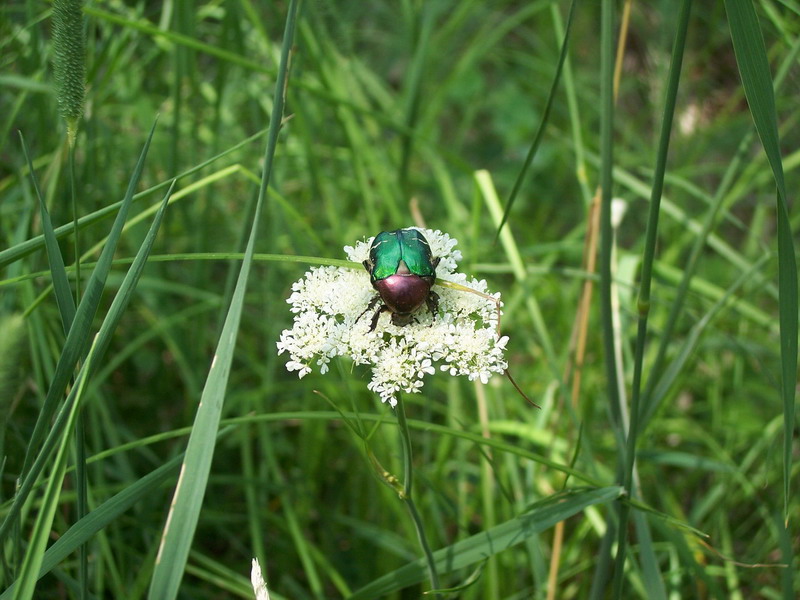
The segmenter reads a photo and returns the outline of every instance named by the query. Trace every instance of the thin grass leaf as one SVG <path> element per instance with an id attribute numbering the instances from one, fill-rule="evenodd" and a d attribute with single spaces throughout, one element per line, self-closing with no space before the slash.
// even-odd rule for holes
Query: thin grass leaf
<path id="1" fill-rule="evenodd" d="M 703 334 L 711 322 L 728 303 L 738 289 L 752 279 L 752 273 L 757 271 L 763 267 L 769 257 L 765 256 L 752 267 L 751 271 L 744 272 L 731 286 L 726 292 L 692 328 L 677 352 L 675 357 L 654 386 L 652 394 L 652 401 L 644 408 L 640 419 L 642 431 L 646 427 L 670 389 L 683 371 L 686 364 L 696 348 Z"/>
<path id="2" fill-rule="evenodd" d="M 502 218 L 496 232 L 494 241 L 495 245 L 499 239 L 500 233 L 508 218 L 512 207 L 537 151 L 543 136 L 558 87 L 564 64 L 568 53 L 570 33 L 577 0 L 572 0 L 567 18 L 565 31 L 555 75 L 553 79 L 539 126 L 522 167 L 517 177 L 504 209 Z"/>
<path id="3" fill-rule="evenodd" d="M 149 598 L 158 600 L 175 598 L 182 580 L 204 497 L 215 446 L 215 442 L 236 342 L 261 214 L 265 203 L 282 116 L 286 87 L 288 83 L 288 61 L 294 37 L 298 1 L 291 0 L 285 28 L 266 149 L 261 185 L 250 235 L 231 303 L 206 381 L 188 444 L 185 458 L 164 529 L 148 593 Z"/>
<path id="4" fill-rule="evenodd" d="M 671 304 L 666 323 L 661 331 L 661 339 L 656 356 L 650 367 L 650 374 L 643 394 L 641 410 L 645 411 L 650 410 L 654 401 L 653 390 L 659 376 L 662 371 L 678 320 L 683 313 L 688 291 L 702 284 L 695 275 L 700 258 L 707 244 L 712 245 L 714 237 L 710 234 L 717 221 L 717 215 L 722 208 L 724 198 L 730 188 L 734 176 L 738 173 L 741 163 L 749 153 L 752 134 L 748 133 L 739 145 L 738 151 L 729 164 L 715 193 L 701 229 L 697 233 L 688 257 L 681 267 L 674 299 Z M 773 320 L 771 315 L 763 313 L 766 318 L 763 322 L 768 328 Z M 717 246 L 722 255 L 726 257 L 732 255 Z M 656 270 L 663 276 L 663 265 L 657 265 Z M 745 261 L 737 256 L 734 260 L 740 264 Z M 757 278 L 759 273 L 754 274 Z"/>
<path id="5" fill-rule="evenodd" d="M 691 0 L 682 0 L 673 47 L 661 125 L 649 210 L 642 264 L 640 289 L 637 302 L 638 318 L 637 335 L 634 354 L 634 367 L 630 413 L 630 421 L 627 435 L 623 476 L 623 486 L 631 497 L 634 493 L 635 458 L 640 426 L 642 377 L 647 336 L 647 328 L 651 302 L 651 289 L 662 194 L 674 114 L 691 8 Z M 637 517 L 636 522 L 642 554 L 643 566 L 646 572 L 651 597 L 665 598 L 666 593 L 658 575 L 657 563 L 652 547 L 652 542 L 646 519 Z M 616 558 L 614 583 L 615 597 L 619 598 L 622 594 L 622 581 L 626 557 L 627 527 L 630 510 L 629 506 L 622 506 L 620 511 L 618 549 Z"/>
<path id="6" fill-rule="evenodd" d="M 609 507 L 609 516 L 606 521 L 606 530 L 601 539 L 600 546 L 596 552 L 597 558 L 589 595 L 590 600 L 599 599 L 607 598 L 606 588 L 609 576 L 613 571 L 611 551 L 617 530 L 616 525 L 616 519 L 612 513 L 613 507 Z"/>
<path id="7" fill-rule="evenodd" d="M 58 506 L 69 456 L 69 449 L 77 417 L 80 410 L 88 376 L 96 354 L 96 340 L 79 374 L 76 383 L 75 393 L 69 396 L 74 399 L 69 404 L 69 410 L 65 428 L 55 460 L 39 509 L 28 547 L 19 572 L 18 583 L 13 595 L 14 600 L 28 600 L 33 597 L 47 542 L 50 535 L 56 510 Z"/>
<path id="8" fill-rule="evenodd" d="M 613 192 L 614 78 L 615 24 L 615 1 L 603 0 L 601 5 L 600 72 L 601 77 L 600 128 L 600 242 L 598 268 L 600 279 L 600 316 L 606 380 L 606 393 L 620 454 L 625 451 L 618 441 L 624 439 L 622 418 L 619 412 L 619 384 L 617 376 L 618 371 L 614 338 L 614 312 L 612 292 L 612 259 L 613 231 L 611 219 L 611 205 Z M 611 537 L 615 528 L 609 524 L 602 541 L 593 579 L 591 598 L 604 591 L 611 568 L 610 561 Z M 623 508 L 619 505 L 613 509 L 617 512 Z"/>
<path id="9" fill-rule="evenodd" d="M 40 213 L 42 221 L 42 227 L 53 286 L 62 322 L 63 331 L 67 335 L 75 316 L 76 308 L 68 280 L 64 263 L 48 211 L 43 197 L 40 191 L 32 162 L 27 149 L 22 132 L 19 132 L 20 140 L 27 163 L 32 184 L 39 203 Z"/>
<path id="10" fill-rule="evenodd" d="M 281 495 L 282 500 L 287 500 L 283 504 L 282 514 L 290 537 L 298 555 L 304 576 L 308 582 L 308 586 L 314 597 L 320 598 L 324 597 L 324 586 L 318 570 L 312 556 L 314 546 L 303 530 L 301 522 L 294 507 L 296 502 L 291 500 L 290 495 L 286 493 Z M 287 483 L 283 482 L 285 486 L 289 487 Z"/>
<path id="11" fill-rule="evenodd" d="M 778 136 L 776 105 L 767 54 L 756 13 L 752 2 L 748 0 L 726 0 L 725 2 L 737 64 L 752 117 L 772 170 L 777 189 L 776 205 L 779 284 L 779 307 L 781 362 L 781 393 L 783 401 L 784 423 L 783 473 L 784 515 L 788 520 L 796 392 L 798 349 L 798 295 L 797 266 L 788 208 L 788 202 Z"/>
<path id="12" fill-rule="evenodd" d="M 534 325 L 535 332 L 546 356 L 554 377 L 560 378 L 560 368 L 554 345 L 538 301 L 532 292 L 526 296 L 526 304 Z M 500 232 L 499 237 L 506 255 L 515 277 L 522 286 L 530 287 L 529 277 L 514 234 L 508 229 Z M 495 224 L 499 224 L 502 217 L 502 208 L 491 174 L 485 170 L 479 170 L 474 173 L 474 177 L 486 205 Z"/>
<path id="13" fill-rule="evenodd" d="M 39 235 L 0 251 L 0 269 L 5 267 L 38 250 L 45 246 L 45 240 L 44 235 Z M 203 170 L 208 166 L 236 151 L 262 136 L 266 132 L 262 130 L 248 137 L 222 152 L 175 176 L 175 181 L 179 181 Z M 122 207 L 126 200 L 126 199 L 113 203 L 78 219 L 78 224 L 81 229 L 98 222 L 115 213 Z M 133 201 L 141 200 L 150 194 L 171 185 L 172 179 L 168 179 L 134 195 Z M 53 229 L 58 240 L 74 233 L 74 223 L 69 223 Z"/>
<path id="14" fill-rule="evenodd" d="M 642 582 L 647 594 L 647 598 L 651 600 L 666 600 L 667 596 L 666 591 L 656 555 L 648 520 L 644 514 L 638 511 L 634 510 L 632 517 L 634 521 L 637 533 L 639 554 L 642 570 Z"/>
<path id="15" fill-rule="evenodd" d="M 405 95 L 405 116 L 404 123 L 406 130 L 401 148 L 401 155 L 398 173 L 398 180 L 402 189 L 406 191 L 409 165 L 413 151 L 414 141 L 421 99 L 421 87 L 428 57 L 429 44 L 435 21 L 441 5 L 429 2 L 420 5 L 418 33 L 415 37 L 416 47 L 408 72 Z"/>
<path id="16" fill-rule="evenodd" d="M 698 559 L 703 559 L 698 546 L 691 537 L 680 531 L 674 529 L 659 519 L 651 519 L 651 524 L 658 534 L 659 538 L 669 540 L 672 553 L 676 553 L 680 561 L 681 570 L 686 572 L 685 576 L 688 580 L 688 585 L 683 589 L 684 597 L 696 598 L 701 596 L 723 600 L 731 597 L 721 589 L 719 578 L 708 572 L 705 567 Z"/>
<path id="17" fill-rule="evenodd" d="M 100 362 L 110 344 L 111 338 L 132 296 L 145 265 L 163 217 L 173 187 L 170 187 L 148 233 L 122 283 L 96 336 L 96 352 L 97 360 L 94 367 Z M 7 533 L 19 514 L 29 494 L 55 447 L 67 423 L 68 415 L 69 397 L 51 426 L 49 424 L 49 432 L 29 471 L 24 476 L 17 492 L 0 529 L 0 539 Z M 74 387 L 69 396 L 74 394 Z"/>
<path id="18" fill-rule="evenodd" d="M 529 451 L 517 444 L 513 444 L 494 437 L 485 437 L 480 433 L 475 433 L 421 420 L 408 419 L 408 425 L 413 429 L 467 441 L 480 447 L 484 446 L 540 464 L 576 479 L 588 485 L 598 487 L 602 485 L 598 479 L 590 476 L 579 470 Z M 224 423 L 229 424 L 264 421 L 269 422 L 294 419 L 309 420 L 355 420 L 380 423 L 386 416 L 364 413 L 321 411 L 291 411 L 238 418 L 225 419 Z"/>
<path id="19" fill-rule="evenodd" d="M 782 562 L 789 566 L 781 571 L 781 579 L 783 598 L 786 600 L 792 600 L 796 592 L 794 577 L 795 573 L 794 562 L 794 555 L 792 537 L 789 528 L 784 519 L 780 519 L 776 518 L 776 528 L 778 532 L 780 550 Z"/>
<path id="20" fill-rule="evenodd" d="M 706 245 L 741 271 L 750 269 L 753 265 L 735 248 L 716 234 L 710 233 L 714 223 L 713 212 L 721 209 L 723 200 L 728 192 L 728 183 L 732 180 L 739 170 L 736 161 L 747 158 L 748 153 L 747 149 L 740 146 L 741 155 L 738 154 L 727 168 L 713 197 L 710 201 L 712 207 L 702 223 L 692 217 L 666 195 L 662 195 L 661 206 L 664 216 L 669 217 L 692 233 L 699 242 L 701 250 Z M 615 181 L 634 193 L 641 198 L 645 199 L 649 198 L 651 191 L 650 185 L 633 176 L 631 172 L 619 167 L 615 167 L 614 172 Z M 599 159 L 591 154 L 587 154 L 587 159 L 594 164 L 599 164 Z M 770 284 L 764 281 L 765 292 L 771 293 Z M 686 268 L 690 265 L 687 259 Z"/>
<path id="21" fill-rule="evenodd" d="M 270 68 L 261 63 L 250 60 L 232 52 L 227 51 L 214 45 L 204 43 L 193 37 L 178 33 L 151 23 L 145 19 L 133 20 L 98 8 L 92 5 L 88 5 L 83 8 L 85 15 L 130 29 L 140 31 L 156 39 L 161 38 L 174 44 L 182 46 L 210 56 L 214 56 L 223 61 L 258 73 L 273 74 L 275 68 Z"/>
<path id="22" fill-rule="evenodd" d="M 481 579 L 484 570 L 488 559 L 479 565 L 463 582 L 456 586 L 448 588 L 436 590 L 432 590 L 432 592 L 438 592 L 444 594 L 451 594 L 465 590 L 474 585 Z"/>
<path id="23" fill-rule="evenodd" d="M 80 385 L 73 388 L 52 427 L 49 435 L 31 470 L 18 491 L 6 520 L 10 520 L 16 507 L 22 505 L 56 444 L 60 438 L 63 445 L 74 429 L 75 408 L 79 401 L 84 382 L 93 377 L 110 343 L 112 335 L 133 294 L 144 267 L 158 231 L 172 190 L 174 186 L 174 182 L 166 194 L 147 234 L 95 337 L 92 349 L 92 356 L 84 365 L 79 373 Z M 33 576 L 29 572 L 25 578 L 20 576 L 19 581 L 26 582 Z M 38 570 L 43 568 L 44 563 L 40 557 Z M 33 582 L 44 574 L 40 570 Z M 88 537 L 79 540 L 78 545 L 84 543 Z M 2 597 L 11 592 L 7 590 Z"/>
<path id="24" fill-rule="evenodd" d="M 135 189 L 141 176 L 146 156 L 156 127 L 154 123 L 131 178 L 123 203 L 113 225 L 106 244 L 91 275 L 69 331 L 42 409 L 39 415 L 27 449 L 22 472 L 26 473 L 43 438 L 61 397 L 80 357 L 85 353 L 91 330 L 91 326 L 102 296 L 108 274 L 111 268 L 115 249 L 124 226 Z"/>
<path id="25" fill-rule="evenodd" d="M 601 230 L 599 272 L 600 276 L 601 316 L 609 404 L 614 407 L 619 405 L 618 396 L 617 368 L 615 359 L 613 318 L 611 257 L 613 241 L 613 233 L 611 221 L 611 205 L 613 190 L 613 131 L 614 125 L 613 74 L 615 38 L 614 33 L 614 3 L 610 0 L 604 0 L 602 4 L 601 38 L 601 163 L 600 167 L 601 189 Z"/>
<path id="26" fill-rule="evenodd" d="M 621 497 L 622 489 L 618 485 L 585 491 L 572 492 L 561 502 L 549 503 L 543 507 L 534 509 L 499 525 L 439 550 L 433 553 L 439 572 L 444 573 L 450 572 L 482 562 L 487 558 L 523 542 L 527 539 L 582 511 L 589 506 L 606 503 Z M 349 600 L 357 600 L 384 597 L 392 593 L 423 581 L 428 577 L 424 559 L 419 559 L 407 565 L 384 575 L 353 593 Z"/>
<path id="27" fill-rule="evenodd" d="M 104 502 L 73 525 L 45 552 L 41 564 L 38 578 L 43 577 L 90 539 L 98 532 L 106 527 L 135 504 L 155 492 L 166 482 L 180 465 L 184 455 L 180 454 L 138 480 Z M 14 583 L 0 595 L 0 600 L 7 600 L 12 597 L 16 583 Z M 219 431 L 221 436 L 230 429 Z"/>

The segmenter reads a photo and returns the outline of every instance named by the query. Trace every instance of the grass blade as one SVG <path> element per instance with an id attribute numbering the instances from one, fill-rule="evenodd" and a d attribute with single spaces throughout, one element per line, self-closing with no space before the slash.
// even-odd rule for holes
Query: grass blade
<path id="1" fill-rule="evenodd" d="M 44 235 L 39 235 L 0 251 L 0 268 L 7 267 L 24 257 L 37 251 L 45 245 Z M 248 137 L 219 153 L 182 172 L 173 179 L 178 181 L 202 171 L 210 165 L 240 149 L 264 134 L 263 130 Z M 123 206 L 125 198 L 84 216 L 78 219 L 78 224 L 81 229 L 105 219 Z M 151 193 L 171 185 L 171 178 L 133 195 L 133 200 L 137 202 Z M 74 233 L 75 229 L 74 223 L 69 223 L 53 229 L 58 240 Z"/>
<path id="2" fill-rule="evenodd" d="M 41 562 L 38 579 L 51 571 L 91 537 L 114 521 L 118 517 L 138 502 L 158 490 L 171 476 L 180 465 L 185 455 L 180 454 L 149 473 L 104 502 L 71 527 L 45 552 Z M 9 600 L 17 584 L 14 583 L 0 595 L 0 600 Z M 232 429 L 227 428 L 219 432 L 220 437 Z"/>
<path id="3" fill-rule="evenodd" d="M 570 5 L 564 36 L 556 71 L 548 96 L 539 126 L 520 172 L 517 177 L 504 209 L 502 218 L 497 228 L 494 243 L 496 244 L 501 231 L 509 216 L 511 209 L 540 144 L 547 124 L 566 58 L 568 53 L 570 33 L 577 0 L 573 0 Z"/>
<path id="4" fill-rule="evenodd" d="M 627 435 L 623 476 L 623 486 L 632 497 L 635 491 L 633 486 L 636 449 L 639 431 L 642 376 L 651 299 L 650 297 L 660 211 L 660 205 L 678 89 L 691 7 L 691 0 L 682 0 L 680 8 L 680 14 L 674 41 L 665 99 L 649 209 L 639 295 L 637 303 L 638 323 L 635 353 L 629 429 Z M 618 598 L 622 596 L 623 575 L 626 557 L 627 527 L 630 508 L 624 504 L 620 510 L 618 547 L 613 581 L 614 597 Z M 645 519 L 639 519 L 640 541 L 646 566 L 652 567 L 655 562 Z M 648 579 L 653 581 L 656 574 L 650 567 Z M 665 596 L 662 586 L 659 590 L 661 597 Z"/>
<path id="5" fill-rule="evenodd" d="M 792 454 L 792 441 L 794 429 L 798 350 L 798 310 L 797 267 L 788 209 L 788 201 L 779 144 L 775 99 L 766 50 L 753 3 L 747 0 L 726 0 L 725 4 L 737 64 L 752 117 L 772 170 L 777 189 L 777 214 L 779 290 L 779 308 L 781 363 L 781 391 L 784 415 L 783 481 L 784 503 L 784 517 L 788 519 Z"/>
<path id="6" fill-rule="evenodd" d="M 37 578 L 43 577 L 74 552 L 94 535 L 113 521 L 137 502 L 153 493 L 168 480 L 183 458 L 182 454 L 172 459 L 112 497 L 78 521 L 57 540 L 43 555 Z M 0 600 L 7 600 L 11 598 L 18 584 L 24 580 L 20 578 L 0 595 Z"/>
<path id="7" fill-rule="evenodd" d="M 64 263 L 48 211 L 43 197 L 40 191 L 33 166 L 21 131 L 20 140 L 27 163 L 32 184 L 39 203 L 43 233 L 54 290 L 65 334 L 69 331 L 75 316 L 76 309 L 70 288 Z"/>
<path id="8" fill-rule="evenodd" d="M 64 407 L 69 407 L 64 431 L 49 480 L 45 490 L 36 520 L 18 578 L 19 583 L 14 592 L 13 600 L 27 600 L 33 597 L 40 568 L 60 497 L 66 471 L 70 444 L 79 412 L 87 381 L 96 356 L 97 345 L 95 337 L 95 342 L 77 378 L 76 385 Z"/>
<path id="9" fill-rule="evenodd" d="M 125 223 L 133 194 L 141 175 L 145 160 L 155 129 L 154 123 L 131 178 L 124 200 L 96 266 L 87 284 L 85 292 L 76 312 L 73 324 L 70 328 L 49 389 L 30 441 L 22 471 L 27 472 L 36 451 L 42 439 L 78 361 L 85 351 L 90 336 L 91 326 L 99 304 L 111 266 L 115 249 Z"/>
<path id="10" fill-rule="evenodd" d="M 265 153 L 264 171 L 250 235 L 231 303 L 206 381 L 188 444 L 181 472 L 164 529 L 149 589 L 149 599 L 168 599 L 176 597 L 183 575 L 197 524 L 208 479 L 228 379 L 251 266 L 261 213 L 267 197 L 267 190 L 281 123 L 285 91 L 288 80 L 288 61 L 293 41 L 298 1 L 292 0 L 288 12 Z"/>
<path id="11" fill-rule="evenodd" d="M 634 510 L 632 517 L 635 524 L 639 546 L 642 575 L 642 582 L 648 598 L 654 600 L 666 600 L 667 596 L 654 546 L 649 523 L 645 515 L 638 511 Z"/>
<path id="12" fill-rule="evenodd" d="M 601 77 L 600 170 L 600 243 L 598 264 L 601 326 L 606 380 L 605 388 L 616 439 L 620 454 L 625 451 L 621 443 L 623 424 L 619 408 L 619 387 L 614 334 L 612 263 L 613 230 L 611 219 L 611 205 L 613 194 L 613 141 L 614 119 L 614 47 L 615 1 L 605 0 L 601 3 L 600 73 Z M 596 564 L 592 587 L 592 599 L 595 591 L 604 590 L 610 570 L 610 552 L 613 527 L 609 526 L 599 549 L 600 557 Z M 620 505 L 611 509 L 618 514 L 621 509 Z M 619 467 L 617 475 L 622 475 Z"/>
<path id="13" fill-rule="evenodd" d="M 485 531 L 458 542 L 449 547 L 438 550 L 433 554 L 439 571 L 444 573 L 467 567 L 482 562 L 488 557 L 521 543 L 530 537 L 545 530 L 593 505 L 606 503 L 620 497 L 623 488 L 616 486 L 602 488 L 570 493 L 563 502 L 550 502 L 555 498 L 550 498 L 545 506 L 523 514 Z M 351 596 L 350 600 L 384 597 L 393 592 L 424 581 L 428 577 L 424 559 L 419 559 L 407 565 L 384 575 L 358 590 Z"/>
<path id="14" fill-rule="evenodd" d="M 407 74 L 404 124 L 406 128 L 401 149 L 401 155 L 398 173 L 398 180 L 402 189 L 407 192 L 407 181 L 409 166 L 413 151 L 414 139 L 414 133 L 418 118 L 421 99 L 421 84 L 424 79 L 426 64 L 428 57 L 430 36 L 433 30 L 437 14 L 440 9 L 438 3 L 425 3 L 420 6 L 419 24 L 416 28 L 416 48 Z"/>
<path id="15" fill-rule="evenodd" d="M 155 218 L 153 223 L 110 307 L 108 312 L 97 333 L 96 350 L 96 365 L 101 360 L 110 343 L 112 335 L 131 298 L 145 265 L 163 217 L 172 189 L 170 187 Z M 17 517 L 39 475 L 46 464 L 59 439 L 68 420 L 70 399 L 68 398 L 52 425 L 48 422 L 49 432 L 31 467 L 23 479 L 0 529 L 0 539 L 6 534 Z M 70 395 L 74 393 L 75 387 Z"/>
<path id="16" fill-rule="evenodd" d="M 608 400 L 612 407 L 618 406 L 618 385 L 615 358 L 613 323 L 611 254 L 613 242 L 613 234 L 611 220 L 611 205 L 613 189 L 613 158 L 614 96 L 613 81 L 614 49 L 614 3 L 609 0 L 604 0 L 602 8 L 601 73 L 601 170 L 600 174 L 601 198 L 601 213 L 600 266 L 601 315 L 607 382 Z M 616 424 L 621 427 L 621 423 Z"/>
<path id="17" fill-rule="evenodd" d="M 681 345 L 675 351 L 675 356 L 664 371 L 662 375 L 653 386 L 652 401 L 648 406 L 642 408 L 640 419 L 643 428 L 650 422 L 672 386 L 682 373 L 690 357 L 697 347 L 701 338 L 713 320 L 731 300 L 736 292 L 762 268 L 767 259 L 766 255 L 762 260 L 756 262 L 750 270 L 743 273 L 700 319 L 695 324 L 691 329 Z"/>

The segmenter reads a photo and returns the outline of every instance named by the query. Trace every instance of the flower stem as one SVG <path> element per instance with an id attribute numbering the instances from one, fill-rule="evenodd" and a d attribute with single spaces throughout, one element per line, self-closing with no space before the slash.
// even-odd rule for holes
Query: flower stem
<path id="1" fill-rule="evenodd" d="M 440 589 L 438 576 L 432 552 L 425 533 L 422 521 L 411 496 L 413 476 L 411 441 L 403 403 L 402 396 L 398 393 L 397 398 L 396 414 L 400 431 L 402 449 L 403 471 L 403 491 L 400 496 L 406 505 L 408 509 L 416 530 L 420 545 L 425 555 L 431 586 L 434 590 Z"/>

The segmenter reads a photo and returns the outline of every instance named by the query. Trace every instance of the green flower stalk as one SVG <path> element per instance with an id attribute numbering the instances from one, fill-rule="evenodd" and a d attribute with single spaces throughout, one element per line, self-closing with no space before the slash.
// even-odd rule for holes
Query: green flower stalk
<path id="1" fill-rule="evenodd" d="M 59 111 L 66 121 L 69 144 L 73 148 L 77 132 L 78 122 L 83 112 L 85 89 L 85 41 L 82 10 L 83 0 L 55 0 L 53 4 L 53 42 L 55 54 L 54 65 Z"/>

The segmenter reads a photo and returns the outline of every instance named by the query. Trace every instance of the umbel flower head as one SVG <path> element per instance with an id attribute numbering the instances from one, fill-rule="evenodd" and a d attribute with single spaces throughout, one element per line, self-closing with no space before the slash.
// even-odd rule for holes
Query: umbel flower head
<path id="1" fill-rule="evenodd" d="M 364 312 L 377 293 L 370 283 L 370 275 L 363 269 L 326 266 L 312 268 L 292 286 L 293 293 L 287 300 L 295 316 L 292 328 L 283 331 L 277 344 L 279 354 L 288 353 L 287 369 L 303 377 L 316 365 L 323 374 L 328 371 L 330 360 L 337 356 L 348 356 L 358 365 L 372 365 L 372 378 L 367 387 L 395 407 L 397 392 L 420 393 L 424 376 L 439 371 L 455 376 L 460 375 L 486 383 L 492 373 L 501 373 L 508 367 L 503 355 L 508 338 L 498 334 L 499 294 L 489 294 L 486 283 L 455 272 L 462 253 L 454 248 L 458 241 L 437 230 L 417 228 L 429 242 L 432 255 L 440 258 L 436 271 L 437 282 L 451 282 L 479 293 L 435 285 L 439 298 L 437 314 L 433 315 L 424 306 L 417 311 L 409 324 L 403 326 L 393 325 L 390 313 L 381 314 L 373 331 L 369 331 L 374 310 Z M 350 260 L 359 263 L 367 259 L 373 238 L 343 248 Z"/>

